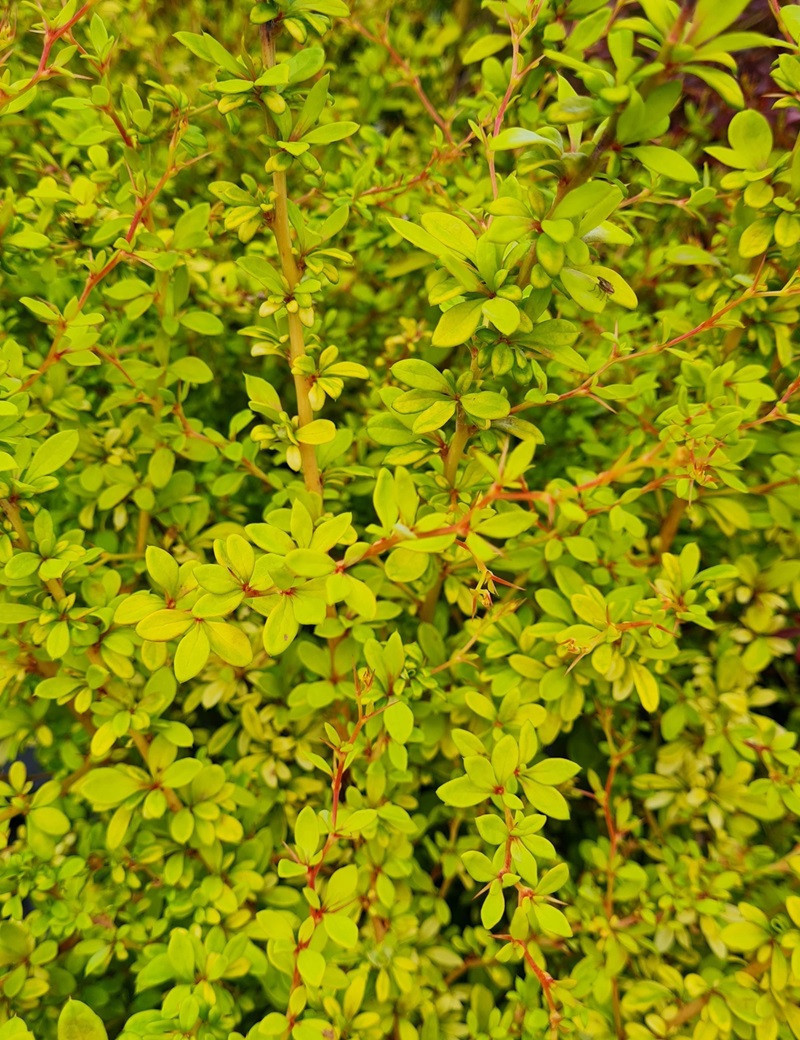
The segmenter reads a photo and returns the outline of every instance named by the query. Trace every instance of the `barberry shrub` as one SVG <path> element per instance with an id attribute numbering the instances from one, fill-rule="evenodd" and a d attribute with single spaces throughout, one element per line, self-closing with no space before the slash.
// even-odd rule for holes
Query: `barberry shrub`
<path id="1" fill-rule="evenodd" d="M 0 754 L 0 1039 L 5 1040 L 289 1040 L 551 1040 L 788 1040 L 800 1037 L 800 795 L 796 647 L 800 634 L 798 309 L 800 246 L 800 6 L 742 1 L 437 0 L 262 0 L 258 2 L 23 1 L 2 21 L 0 265 Z"/>

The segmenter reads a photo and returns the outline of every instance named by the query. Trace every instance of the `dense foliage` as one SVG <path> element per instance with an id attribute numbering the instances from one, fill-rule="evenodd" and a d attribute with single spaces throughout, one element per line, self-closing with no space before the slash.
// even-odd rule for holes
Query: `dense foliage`
<path id="1" fill-rule="evenodd" d="M 263 1040 L 570 1038 L 577 1040 L 788 1040 L 800 1037 L 800 764 L 795 646 L 800 634 L 800 382 L 797 337 L 800 247 L 800 7 L 740 0 L 473 0 L 213 2 L 209 0 L 22 1 L 0 25 L 0 249 L 0 822 L 0 1039 Z"/>

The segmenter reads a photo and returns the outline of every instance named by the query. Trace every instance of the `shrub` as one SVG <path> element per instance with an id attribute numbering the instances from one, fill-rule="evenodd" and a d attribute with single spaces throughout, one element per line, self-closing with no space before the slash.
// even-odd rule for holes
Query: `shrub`
<path id="1" fill-rule="evenodd" d="M 501 1038 L 772 1040 L 800 1037 L 800 766 L 795 648 L 800 604 L 797 305 L 800 252 L 800 7 L 663 0 L 461 0 L 457 3 L 319 0 L 49 3 L 24 5 L 3 23 L 0 404 L 1 705 L 0 1038 L 263 1040 L 443 1040 Z"/>

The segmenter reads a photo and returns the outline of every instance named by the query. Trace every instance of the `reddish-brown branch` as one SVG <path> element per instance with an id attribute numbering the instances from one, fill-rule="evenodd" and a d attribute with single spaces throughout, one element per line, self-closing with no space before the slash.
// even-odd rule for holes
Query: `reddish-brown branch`
<path id="1" fill-rule="evenodd" d="M 534 974 L 539 982 L 549 1011 L 550 1023 L 552 1035 L 556 1035 L 561 1016 L 557 1008 L 552 988 L 556 980 L 544 969 L 539 966 L 523 940 L 515 938 L 508 934 L 500 934 L 493 937 L 516 945 L 522 952 L 526 964 Z"/>
<path id="2" fill-rule="evenodd" d="M 167 167 L 154 188 L 138 202 L 125 237 L 126 242 L 131 243 L 138 227 L 145 215 L 168 181 L 180 168 L 174 163 L 174 154 L 186 125 L 183 120 L 174 130 L 169 148 L 169 160 Z M 76 314 L 82 311 L 93 291 L 130 253 L 121 249 L 114 253 L 102 267 L 88 275 L 77 302 Z M 48 354 L 37 370 L 27 377 L 19 388 L 24 391 L 30 388 L 62 355 L 60 346 L 68 325 L 61 322 L 48 350 Z M 120 366 L 109 357 L 109 361 Z"/>
<path id="3" fill-rule="evenodd" d="M 434 122 L 441 130 L 449 144 L 455 144 L 450 125 L 439 113 L 424 90 L 420 77 L 394 47 L 389 40 L 387 31 L 384 29 L 381 35 L 376 35 L 369 30 L 355 18 L 350 18 L 349 23 L 354 31 L 376 45 L 384 47 L 389 55 L 391 61 L 403 74 L 425 109 Z"/>
<path id="4" fill-rule="evenodd" d="M 0 110 L 35 87 L 42 80 L 46 78 L 55 71 L 48 66 L 49 59 L 52 49 L 56 42 L 69 33 L 75 24 L 82 19 L 98 0 L 88 0 L 64 25 L 54 29 L 46 28 L 41 55 L 37 68 L 30 80 L 16 94 L 4 95 L 0 91 Z"/>
<path id="5" fill-rule="evenodd" d="M 776 21 L 778 27 L 785 40 L 794 48 L 796 44 L 791 34 L 788 30 L 784 21 L 780 6 L 779 0 L 768 0 L 769 6 Z"/>
<path id="6" fill-rule="evenodd" d="M 727 303 L 695 327 L 667 341 L 644 348 L 626 355 L 615 354 L 577 387 L 560 395 L 548 404 L 556 404 L 576 396 L 590 396 L 597 387 L 597 382 L 603 374 L 617 365 L 656 355 L 716 326 L 722 318 L 732 310 L 751 299 L 761 298 L 762 294 L 751 288 L 741 296 Z M 538 405 L 541 402 L 524 402 L 511 408 L 513 414 Z M 800 377 L 793 386 L 792 393 L 800 384 Z M 754 282 L 754 287 L 757 282 L 757 277 Z"/>
<path id="7" fill-rule="evenodd" d="M 134 142 L 128 133 L 115 110 L 110 105 L 102 109 L 111 119 L 127 147 L 134 147 Z"/>
<path id="8" fill-rule="evenodd" d="M 741 429 L 746 430 L 763 424 L 781 417 L 781 406 L 787 403 L 800 389 L 800 375 L 792 381 L 787 389 L 773 408 L 766 414 L 758 419 L 749 422 L 743 425 Z"/>

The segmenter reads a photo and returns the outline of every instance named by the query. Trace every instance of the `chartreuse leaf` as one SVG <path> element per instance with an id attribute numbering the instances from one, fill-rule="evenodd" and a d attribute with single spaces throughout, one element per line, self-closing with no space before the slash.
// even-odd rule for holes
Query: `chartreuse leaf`
<path id="1" fill-rule="evenodd" d="M 747 169 L 762 170 L 767 166 L 773 143 L 772 131 L 765 117 L 760 112 L 749 109 L 735 114 L 728 127 L 728 136 L 731 147 L 745 163 Z"/>
<path id="2" fill-rule="evenodd" d="M 692 38 L 696 45 L 709 40 L 733 24 L 747 6 L 747 0 L 735 0 L 721 7 L 712 0 L 698 0 L 692 16 L 693 33 Z"/>
<path id="3" fill-rule="evenodd" d="M 106 1032 L 123 1040 L 608 1040 L 800 1040 L 800 766 L 797 701 L 800 598 L 800 146 L 800 7 L 787 1 L 679 0 L 419 3 L 265 0 L 242 4 L 55 1 L 12 5 L 0 22 L 0 253 L 0 1040 L 105 1040 Z"/>
<path id="4" fill-rule="evenodd" d="M 89 1007 L 80 1001 L 71 999 L 64 1005 L 58 1020 L 57 1032 L 58 1040 L 107 1040 L 107 1034 L 101 1018 Z"/>
<path id="5" fill-rule="evenodd" d="M 398 701 L 389 706 L 384 714 L 385 725 L 392 738 L 403 745 L 411 735 L 414 723 L 413 713 L 406 703 Z"/>
<path id="6" fill-rule="evenodd" d="M 466 342 L 475 332 L 479 325 L 484 304 L 480 301 L 467 301 L 457 304 L 442 314 L 432 336 L 432 342 L 434 346 L 443 347 L 454 347 Z"/>
<path id="7" fill-rule="evenodd" d="M 769 933 L 759 925 L 749 921 L 741 921 L 730 924 L 723 928 L 720 936 L 723 943 L 733 950 L 744 952 L 751 952 L 769 940 Z"/>
<path id="8" fill-rule="evenodd" d="M 462 55 L 462 60 L 466 65 L 481 60 L 511 45 L 509 35 L 494 33 L 496 34 L 487 34 L 470 46 Z"/>
<path id="9" fill-rule="evenodd" d="M 568 938 L 572 936 L 572 929 L 564 913 L 556 907 L 550 904 L 538 901 L 534 906 L 533 913 L 543 933 L 563 938 Z"/>
<path id="10" fill-rule="evenodd" d="M 444 784 L 437 790 L 437 794 L 445 804 L 458 807 L 465 807 L 476 805 L 485 799 L 487 794 L 478 787 L 467 777 L 459 777 Z"/>
<path id="11" fill-rule="evenodd" d="M 299 629 L 299 625 L 296 619 L 289 597 L 283 595 L 276 606 L 272 609 L 263 630 L 263 643 L 267 653 L 273 656 L 277 656 L 285 651 L 294 639 Z"/>
<path id="12" fill-rule="evenodd" d="M 651 672 L 644 666 L 636 662 L 631 662 L 630 666 L 635 688 L 643 707 L 648 711 L 652 712 L 657 709 L 659 702 L 659 690 L 657 681 Z"/>
<path id="13" fill-rule="evenodd" d="M 510 412 L 510 403 L 503 395 L 489 391 L 466 394 L 461 398 L 462 407 L 469 415 L 483 419 L 501 419 Z"/>
<path id="14" fill-rule="evenodd" d="M 313 128 L 302 137 L 303 143 L 314 145 L 326 144 L 341 140 L 351 136 L 358 130 L 358 123 L 347 121 L 340 121 Z"/>
<path id="15" fill-rule="evenodd" d="M 298 971 L 305 984 L 311 987 L 317 987 L 321 985 L 325 969 L 325 960 L 319 952 L 309 949 L 302 949 L 298 955 L 297 960 Z"/>
<path id="16" fill-rule="evenodd" d="M 400 220 L 396 218 L 387 218 L 388 222 L 395 231 L 418 248 L 435 256 L 444 256 L 452 252 L 449 248 L 436 237 L 409 221 Z"/>
<path id="17" fill-rule="evenodd" d="M 300 443 L 315 445 L 328 443 L 333 440 L 336 434 L 336 429 L 334 424 L 330 420 L 324 419 L 316 419 L 300 427 L 297 431 L 297 438 Z"/>
<path id="18" fill-rule="evenodd" d="M 429 390 L 448 393 L 449 384 L 445 376 L 431 364 L 420 359 L 407 359 L 397 362 L 392 368 L 393 377 L 408 386 L 422 390 Z"/>
<path id="19" fill-rule="evenodd" d="M 24 474 L 24 478 L 28 483 L 56 472 L 70 459 L 77 449 L 79 438 L 78 432 L 73 430 L 67 430 L 56 433 L 45 441 L 36 451 Z"/>
<path id="20" fill-rule="evenodd" d="M 179 682 L 184 682 L 200 673 L 205 666 L 210 655 L 210 643 L 202 624 L 195 623 L 182 638 L 175 653 L 174 664 L 175 675 Z"/>
<path id="21" fill-rule="evenodd" d="M 542 146 L 557 151 L 558 149 L 554 142 L 540 134 L 524 128 L 507 128 L 491 139 L 491 147 L 497 151 L 519 148 Z"/>
<path id="22" fill-rule="evenodd" d="M 699 180 L 699 174 L 692 164 L 676 151 L 661 146 L 643 145 L 631 149 L 632 154 L 650 171 L 684 183 L 694 183 Z"/>
<path id="23" fill-rule="evenodd" d="M 184 314 L 180 317 L 180 324 L 186 328 L 203 335 L 219 335 L 223 330 L 223 324 L 216 316 L 207 312 L 197 311 L 191 311 Z M 185 375 L 181 378 L 190 378 Z"/>
<path id="24" fill-rule="evenodd" d="M 359 935 L 357 923 L 342 914 L 324 914 L 323 923 L 325 931 L 335 944 L 346 949 L 355 949 L 358 943 Z"/>
<path id="25" fill-rule="evenodd" d="M 5 1022 L 0 1028 L 0 1040 L 35 1040 L 34 1035 L 26 1027 L 22 1019 L 16 1017 L 12 1017 Z"/>
<path id="26" fill-rule="evenodd" d="M 320 831 L 316 814 L 310 806 L 305 806 L 298 815 L 295 825 L 295 843 L 305 856 L 307 860 L 311 858 L 315 852 L 319 843 Z"/>
<path id="27" fill-rule="evenodd" d="M 499 880 L 494 880 L 489 887 L 489 891 L 483 902 L 481 909 L 481 922 L 485 928 L 489 929 L 493 928 L 502 917 L 505 910 L 505 901 L 501 884 Z"/>
<path id="28" fill-rule="evenodd" d="M 119 769 L 105 767 L 92 770 L 80 783 L 80 793 L 96 807 L 101 809 L 114 807 L 132 795 L 142 790 L 142 785 L 139 780 Z"/>
<path id="29" fill-rule="evenodd" d="M 483 316 L 503 334 L 509 337 L 517 328 L 522 318 L 518 308 L 510 301 L 500 297 L 496 297 L 483 304 L 482 311 Z"/>
<path id="30" fill-rule="evenodd" d="M 426 231 L 439 241 L 449 250 L 458 252 L 467 257 L 474 259 L 476 254 L 477 244 L 476 236 L 464 221 L 448 213 L 428 212 L 421 216 L 422 224 Z"/>

